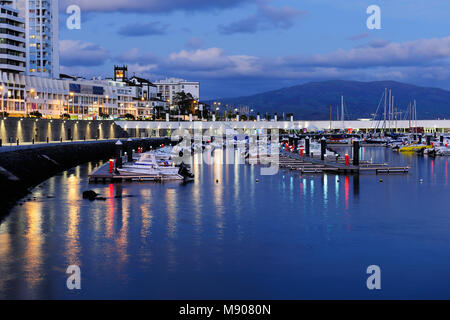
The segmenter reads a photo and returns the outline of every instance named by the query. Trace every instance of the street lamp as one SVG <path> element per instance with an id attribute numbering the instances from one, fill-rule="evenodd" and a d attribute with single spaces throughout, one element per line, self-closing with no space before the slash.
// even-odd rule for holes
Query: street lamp
<path id="1" fill-rule="evenodd" d="M 2 109 L 1 107 L 2 111 L 4 109 L 6 109 L 4 105 L 3 104 L 3 86 L 0 86 L 0 90 L 2 105 Z M 4 116 L 4 113 L 2 113 L 2 116 Z"/>
<path id="2" fill-rule="evenodd" d="M 31 88 L 30 91 L 30 96 L 35 99 L 36 99 L 36 94 L 35 96 L 36 90 L 33 88 Z M 25 109 L 26 107 L 25 113 L 28 114 L 28 106 L 26 102 L 25 105 Z"/>
<path id="3" fill-rule="evenodd" d="M 70 112 L 70 102 L 72 102 L 72 113 L 74 113 L 74 94 L 75 96 L 74 92 L 69 92 L 69 97 L 70 95 L 71 99 L 69 99 L 69 114 Z"/>

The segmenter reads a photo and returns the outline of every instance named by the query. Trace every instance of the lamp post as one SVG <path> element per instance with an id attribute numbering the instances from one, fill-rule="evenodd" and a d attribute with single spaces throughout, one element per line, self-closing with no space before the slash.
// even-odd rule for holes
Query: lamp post
<path id="1" fill-rule="evenodd" d="M 198 111 L 198 109 L 199 109 L 197 104 L 198 104 L 197 100 L 194 99 L 193 101 L 194 107 L 194 111 Z"/>
<path id="2" fill-rule="evenodd" d="M 3 95 L 3 86 L 0 86 L 1 102 L 1 104 L 2 108 L 1 108 L 3 119 L 4 117 L 5 114 L 2 112 L 6 112 L 4 104 Z"/>
<path id="3" fill-rule="evenodd" d="M 35 97 L 35 94 L 36 92 L 34 88 L 31 88 L 30 91 L 30 96 Z M 26 102 L 25 105 L 25 113 L 28 114 L 28 107 Z"/>
<path id="4" fill-rule="evenodd" d="M 74 94 L 75 96 L 74 92 L 69 92 L 69 96 L 71 97 L 69 100 L 69 114 L 70 112 L 70 102 L 72 102 L 72 114 L 74 111 Z"/>

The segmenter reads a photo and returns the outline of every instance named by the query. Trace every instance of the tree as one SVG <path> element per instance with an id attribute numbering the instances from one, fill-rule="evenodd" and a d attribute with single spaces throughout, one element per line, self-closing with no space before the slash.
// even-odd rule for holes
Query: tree
<path id="1" fill-rule="evenodd" d="M 181 114 L 194 114 L 194 105 L 197 101 L 194 98 L 191 93 L 187 93 L 187 95 L 183 90 L 182 92 L 178 92 L 174 97 L 174 99 L 173 103 L 177 106 L 180 113 Z"/>
<path id="2" fill-rule="evenodd" d="M 64 120 L 70 120 L 70 114 L 64 113 L 66 114 L 64 114 L 60 117 Z"/>
<path id="3" fill-rule="evenodd" d="M 99 116 L 99 118 L 103 119 L 106 120 L 104 119 L 109 119 L 109 115 L 104 113 L 100 113 Z"/>
<path id="4" fill-rule="evenodd" d="M 8 117 L 10 115 L 6 112 L 0 112 L 0 116 L 4 118 Z"/>
<path id="5" fill-rule="evenodd" d="M 38 118 L 42 118 L 43 115 L 38 111 L 34 111 L 30 113 L 30 116 L 33 117 Z"/>
<path id="6" fill-rule="evenodd" d="M 135 116 L 132 114 L 128 113 L 124 115 L 124 118 L 127 120 L 135 120 Z"/>

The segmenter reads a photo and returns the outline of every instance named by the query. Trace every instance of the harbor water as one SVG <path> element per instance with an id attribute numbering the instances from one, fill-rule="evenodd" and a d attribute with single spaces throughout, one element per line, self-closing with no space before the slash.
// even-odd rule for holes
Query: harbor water
<path id="1" fill-rule="evenodd" d="M 86 176 L 101 163 L 90 163 L 72 169 L 53 177 L 34 189 L 32 193 L 13 209 L 0 225 L 0 298 L 21 299 L 346 299 L 450 299 L 450 220 L 448 176 L 448 158 L 443 157 L 435 159 L 394 153 L 389 149 L 372 147 L 361 149 L 361 159 L 412 167 L 409 174 L 339 176 L 330 174 L 304 174 L 282 170 L 277 175 L 262 176 L 258 165 L 231 163 L 222 150 L 215 150 L 213 164 L 206 164 L 201 155 L 194 156 L 192 165 L 195 181 L 191 183 L 153 183 L 89 184 Z M 81 270 L 81 290 L 68 290 L 66 269 L 71 265 L 78 265 Z M 381 268 L 381 290 L 367 290 L 367 268 L 372 264 Z M 106 201 L 82 200 L 82 192 L 90 189 L 105 197 Z"/>

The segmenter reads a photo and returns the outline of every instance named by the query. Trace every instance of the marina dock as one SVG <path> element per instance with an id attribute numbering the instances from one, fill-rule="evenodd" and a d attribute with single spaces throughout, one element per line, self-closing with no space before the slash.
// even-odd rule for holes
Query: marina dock
<path id="1" fill-rule="evenodd" d="M 108 162 L 95 169 L 88 177 L 90 183 L 98 183 L 117 182 L 138 181 L 142 182 L 147 181 L 161 182 L 164 181 L 169 180 L 173 181 L 174 180 L 160 175 L 139 174 L 135 173 L 126 173 L 124 172 L 120 173 L 116 171 L 112 173 L 109 172 L 109 164 Z"/>
<path id="2" fill-rule="evenodd" d="M 410 168 L 408 167 L 400 167 L 390 166 L 385 163 L 373 163 L 369 161 L 360 160 L 358 166 L 352 165 L 352 159 L 350 159 L 350 163 L 347 167 L 345 164 L 345 158 L 341 157 L 338 157 L 334 159 L 329 159 L 322 160 L 319 158 L 308 156 L 301 156 L 293 153 L 285 152 L 279 156 L 278 164 L 282 168 L 297 171 L 304 173 L 325 173 L 348 174 L 359 174 L 365 172 L 380 174 L 408 173 Z"/>

